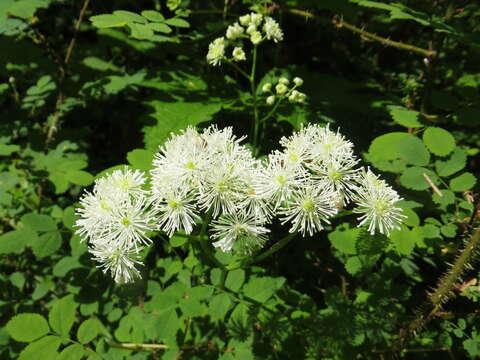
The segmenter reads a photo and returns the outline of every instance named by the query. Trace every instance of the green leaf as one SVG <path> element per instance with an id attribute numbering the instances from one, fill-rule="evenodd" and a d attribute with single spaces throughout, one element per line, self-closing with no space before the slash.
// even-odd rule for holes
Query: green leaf
<path id="1" fill-rule="evenodd" d="M 15 316 L 7 323 L 6 328 L 8 332 L 12 338 L 18 341 L 25 342 L 30 342 L 35 340 L 47 334 L 50 329 L 46 320 L 43 316 L 35 313 L 22 313 Z"/>
<path id="2" fill-rule="evenodd" d="M 449 184 L 452 191 L 458 191 L 456 192 L 465 191 L 471 189 L 475 185 L 476 181 L 476 177 L 472 174 L 468 172 L 466 172 L 452 179 L 451 179 Z"/>
<path id="3" fill-rule="evenodd" d="M 55 221 L 49 216 L 35 213 L 29 213 L 21 217 L 21 222 L 27 227 L 32 230 L 37 231 L 55 231 L 57 228 Z"/>
<path id="4" fill-rule="evenodd" d="M 152 162 L 155 154 L 147 150 L 141 149 L 136 149 L 127 153 L 127 159 L 130 164 L 134 168 L 147 171 L 153 168 Z"/>
<path id="5" fill-rule="evenodd" d="M 446 237 L 449 238 L 453 238 L 456 236 L 457 230 L 457 226 L 453 224 L 444 224 L 440 229 L 441 233 Z"/>
<path id="6" fill-rule="evenodd" d="M 400 178 L 400 183 L 405 187 L 409 189 L 416 190 L 424 190 L 430 188 L 430 186 L 426 179 L 425 180 L 424 174 L 427 175 L 434 184 L 436 185 L 440 184 L 438 178 L 434 172 L 425 168 L 419 167 L 411 167 L 406 169 L 403 173 Z"/>
<path id="7" fill-rule="evenodd" d="M 147 20 L 143 17 L 135 13 L 128 11 L 122 10 L 118 10 L 113 12 L 113 15 L 129 23 L 133 22 L 143 24 L 147 23 Z"/>
<path id="8" fill-rule="evenodd" d="M 137 39 L 142 40 L 147 40 L 153 37 L 154 33 L 152 28 L 150 26 L 142 24 L 134 23 L 129 23 L 128 25 L 131 31 L 131 36 Z"/>
<path id="9" fill-rule="evenodd" d="M 152 10 L 146 10 L 141 12 L 141 15 L 150 21 L 157 22 L 161 22 L 165 21 L 165 20 L 164 16 L 160 13 L 156 11 Z"/>
<path id="10" fill-rule="evenodd" d="M 61 246 L 62 242 L 62 238 L 60 232 L 55 231 L 45 233 L 38 238 L 35 243 L 32 244 L 32 250 L 34 254 L 37 258 L 43 258 L 51 255 L 55 253 Z"/>
<path id="11" fill-rule="evenodd" d="M 15 230 L 5 233 L 7 234 L 0 235 L 0 254 L 19 254 L 23 252 L 26 246 L 38 241 L 37 233 L 33 231 L 27 228 L 28 229 Z"/>
<path id="12" fill-rule="evenodd" d="M 444 161 L 437 160 L 435 163 L 435 167 L 437 172 L 439 176 L 446 177 L 452 175 L 457 172 L 463 169 L 466 165 L 467 159 L 467 155 L 463 149 L 457 147 L 452 154 L 448 160 Z"/>
<path id="13" fill-rule="evenodd" d="M 412 227 L 418 226 L 420 222 L 420 220 L 418 216 L 412 209 L 408 208 L 403 208 L 403 214 L 407 216 L 407 218 L 402 222 L 406 225 Z"/>
<path id="14" fill-rule="evenodd" d="M 407 137 L 400 140 L 397 145 L 397 151 L 401 159 L 405 160 L 409 164 L 420 166 L 424 166 L 428 164 L 430 159 L 430 155 L 422 141 L 418 138 L 412 135 Z"/>
<path id="15" fill-rule="evenodd" d="M 418 128 L 423 126 L 418 120 L 420 113 L 416 111 L 413 111 L 403 107 L 397 106 L 390 106 L 388 109 L 391 115 L 395 122 L 405 127 L 410 128 Z"/>
<path id="16" fill-rule="evenodd" d="M 64 277 L 70 270 L 81 267 L 81 265 L 78 259 L 70 256 L 68 256 L 63 258 L 58 262 L 54 265 L 52 274 L 57 277 Z"/>
<path id="17" fill-rule="evenodd" d="M 208 313 L 214 321 L 219 320 L 223 320 L 228 311 L 232 305 L 232 301 L 227 293 L 222 293 L 214 296 L 211 300 L 209 304 L 209 311 Z"/>
<path id="18" fill-rule="evenodd" d="M 20 150 L 20 146 L 16 145 L 14 145 L 0 144 L 0 156 L 6 156 L 11 155 L 11 154 Z"/>
<path id="19" fill-rule="evenodd" d="M 264 277 L 262 278 L 254 278 L 249 281 L 244 287 L 244 294 L 252 299 L 262 303 L 269 299 L 278 290 L 281 285 L 275 278 Z"/>
<path id="20" fill-rule="evenodd" d="M 86 186 L 90 185 L 93 182 L 94 178 L 91 174 L 85 171 L 81 170 L 70 170 L 65 173 L 65 175 L 66 179 L 72 183 L 77 185 Z"/>
<path id="21" fill-rule="evenodd" d="M 172 18 L 165 20 L 165 23 L 172 26 L 184 28 L 189 28 L 190 26 L 190 25 L 186 20 L 179 18 Z"/>
<path id="22" fill-rule="evenodd" d="M 147 25 L 151 30 L 168 34 L 168 33 L 172 32 L 172 30 L 168 25 L 161 23 L 151 23 Z"/>
<path id="23" fill-rule="evenodd" d="M 441 156 L 445 156 L 452 152 L 455 148 L 455 140 L 451 133 L 441 128 L 435 127 L 428 127 L 423 134 L 423 140 L 429 151 L 436 155 Z"/>
<path id="24" fill-rule="evenodd" d="M 402 255 L 410 255 L 414 249 L 416 244 L 419 240 L 420 233 L 417 231 L 410 230 L 404 226 L 401 230 L 391 230 L 390 238 L 398 253 Z"/>
<path id="25" fill-rule="evenodd" d="M 52 335 L 48 335 L 28 345 L 20 354 L 18 360 L 27 360 L 50 359 L 57 359 L 58 354 L 57 350 L 61 343 L 60 337 Z"/>
<path id="26" fill-rule="evenodd" d="M 175 235 L 169 239 L 170 245 L 173 247 L 179 247 L 187 243 L 188 239 L 187 237 L 181 236 L 175 236 Z"/>
<path id="27" fill-rule="evenodd" d="M 77 338 L 80 343 L 85 344 L 93 340 L 98 334 L 100 330 L 98 319 L 94 318 L 90 318 L 82 322 L 79 327 L 77 333 Z"/>
<path id="28" fill-rule="evenodd" d="M 179 300 L 179 306 L 184 316 L 191 317 L 203 316 L 206 315 L 206 309 L 197 299 L 191 298 L 183 298 Z"/>
<path id="29" fill-rule="evenodd" d="M 100 28 L 121 27 L 127 25 L 128 21 L 124 20 L 126 19 L 112 14 L 101 14 L 103 15 L 98 15 L 90 17 L 90 21 L 91 21 L 93 26 L 96 27 Z"/>
<path id="30" fill-rule="evenodd" d="M 174 338 L 178 330 L 183 324 L 179 321 L 177 313 L 175 309 L 171 309 L 164 312 L 157 316 L 155 320 L 156 325 L 158 330 L 158 337 L 161 339 L 167 339 Z"/>
<path id="31" fill-rule="evenodd" d="M 55 332 L 63 337 L 68 338 L 69 336 L 69 332 L 75 320 L 75 315 L 78 304 L 74 301 L 74 295 L 68 295 L 56 301 L 53 306 L 49 313 L 49 321 L 50 325 Z"/>
<path id="32" fill-rule="evenodd" d="M 347 254 L 357 254 L 356 243 L 363 229 L 357 228 L 348 229 L 348 224 L 345 224 L 337 227 L 333 232 L 329 233 L 328 237 L 333 246 L 341 252 Z"/>
<path id="33" fill-rule="evenodd" d="M 62 350 L 59 357 L 59 360 L 81 360 L 85 355 L 85 351 L 83 346 L 79 344 L 71 344 Z"/>
<path id="34" fill-rule="evenodd" d="M 157 121 L 156 125 L 143 127 L 145 135 L 144 139 L 147 149 L 153 151 L 157 151 L 159 146 L 165 142 L 170 136 L 172 132 L 178 134 L 180 130 L 184 129 L 189 126 L 195 126 L 201 123 L 211 120 L 212 116 L 221 109 L 222 104 L 214 102 L 172 102 L 170 103 L 153 100 L 146 103 L 151 107 L 153 111 L 149 116 Z"/>
<path id="35" fill-rule="evenodd" d="M 244 282 L 245 278 L 245 274 L 244 270 L 240 269 L 236 269 L 228 272 L 225 282 L 225 287 L 235 292 L 238 292 L 242 286 Z"/>

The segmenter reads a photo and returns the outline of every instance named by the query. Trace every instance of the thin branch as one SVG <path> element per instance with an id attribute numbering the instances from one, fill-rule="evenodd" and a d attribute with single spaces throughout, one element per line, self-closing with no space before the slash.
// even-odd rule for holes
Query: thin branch
<path id="1" fill-rule="evenodd" d="M 132 350 L 137 350 L 156 349 L 168 349 L 169 347 L 168 345 L 160 344 L 152 344 L 132 343 L 109 343 L 109 346 L 115 348 L 125 349 Z"/>
<path id="2" fill-rule="evenodd" d="M 443 197 L 443 193 L 439 190 L 437 186 L 435 185 L 427 174 L 424 173 L 422 174 L 424 178 L 429 185 L 433 190 L 439 197 Z"/>
<path id="3" fill-rule="evenodd" d="M 73 36 L 70 42 L 64 59 L 62 64 L 60 64 L 59 71 L 59 91 L 56 102 L 55 109 L 53 115 L 52 122 L 49 127 L 45 144 L 46 144 L 47 148 L 57 130 L 61 115 L 59 108 L 64 102 L 65 97 L 63 91 L 63 85 L 66 73 L 66 68 L 72 55 L 78 33 L 86 11 L 91 0 L 84 0 L 83 4 L 78 17 L 77 21 L 75 25 L 74 32 Z"/>

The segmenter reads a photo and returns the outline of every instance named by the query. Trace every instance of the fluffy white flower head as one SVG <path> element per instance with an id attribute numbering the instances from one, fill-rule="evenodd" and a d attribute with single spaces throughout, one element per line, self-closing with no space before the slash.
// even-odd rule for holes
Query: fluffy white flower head
<path id="1" fill-rule="evenodd" d="M 273 19 L 270 17 L 266 17 L 264 22 L 263 29 L 265 31 L 266 37 L 268 40 L 272 40 L 277 43 L 278 42 L 283 40 L 283 32 L 280 27 L 278 23 Z"/>
<path id="2" fill-rule="evenodd" d="M 244 32 L 245 30 L 240 24 L 236 23 L 233 23 L 235 24 L 229 26 L 227 29 L 226 34 L 226 38 L 230 40 L 235 40 L 241 36 Z"/>
<path id="3" fill-rule="evenodd" d="M 207 61 L 210 65 L 216 66 L 220 64 L 224 57 L 225 53 L 225 41 L 223 37 L 221 37 L 216 39 L 211 43 L 209 45 L 209 50 L 206 57 Z"/>

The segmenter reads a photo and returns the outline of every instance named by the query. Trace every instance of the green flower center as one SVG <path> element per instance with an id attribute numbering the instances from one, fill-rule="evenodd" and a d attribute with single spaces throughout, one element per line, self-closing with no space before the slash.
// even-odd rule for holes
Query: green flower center
<path id="1" fill-rule="evenodd" d="M 128 217 L 126 217 L 121 220 L 121 224 L 125 226 L 130 226 L 132 223 Z"/>
<path id="2" fill-rule="evenodd" d="M 314 210 L 315 206 L 313 201 L 311 200 L 305 200 L 302 205 L 303 208 L 305 212 L 312 212 Z"/>
<path id="3" fill-rule="evenodd" d="M 286 183 L 286 179 L 284 175 L 280 175 L 275 178 L 277 182 L 281 185 L 284 185 Z"/>
<path id="4" fill-rule="evenodd" d="M 180 206 L 179 202 L 177 202 L 173 200 L 167 200 L 167 203 L 170 207 L 174 209 L 178 208 L 179 204 Z"/>
<path id="5" fill-rule="evenodd" d="M 374 205 L 375 212 L 378 213 L 385 213 L 389 206 L 389 203 L 385 201 L 382 200 L 378 200 Z"/>
<path id="6" fill-rule="evenodd" d="M 196 168 L 195 164 L 191 161 L 190 161 L 186 163 L 185 166 L 186 168 L 191 170 L 196 169 Z"/>

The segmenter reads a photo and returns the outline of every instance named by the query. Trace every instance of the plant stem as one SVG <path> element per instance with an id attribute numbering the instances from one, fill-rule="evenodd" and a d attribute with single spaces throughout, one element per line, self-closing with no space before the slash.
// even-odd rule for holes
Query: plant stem
<path id="1" fill-rule="evenodd" d="M 236 64 L 230 60 L 226 59 L 225 58 L 225 62 L 231 66 L 243 76 L 250 82 L 250 76 L 242 69 Z"/>
<path id="2" fill-rule="evenodd" d="M 209 211 L 206 215 L 203 222 L 200 234 L 199 233 L 198 239 L 200 243 L 201 248 L 203 252 L 210 260 L 213 264 L 221 268 L 221 269 L 225 269 L 225 267 L 213 254 L 211 245 L 208 242 L 208 236 L 206 236 L 206 231 L 209 224 L 212 218 L 212 211 Z"/>
<path id="3" fill-rule="evenodd" d="M 272 255 L 287 245 L 296 235 L 296 233 L 291 233 L 286 236 L 271 246 L 268 250 L 261 254 L 246 262 L 242 263 L 234 263 L 227 266 L 226 265 L 226 269 L 230 271 L 240 268 L 245 265 L 248 265 L 259 262 Z"/>
<path id="4" fill-rule="evenodd" d="M 253 106 L 254 122 L 252 125 L 252 131 L 253 145 L 256 149 L 258 142 L 258 135 L 260 123 L 257 104 L 257 100 L 255 80 L 256 71 L 257 53 L 257 45 L 254 45 L 253 52 L 253 56 L 251 73 L 249 78 L 252 96 L 253 102 Z"/>

